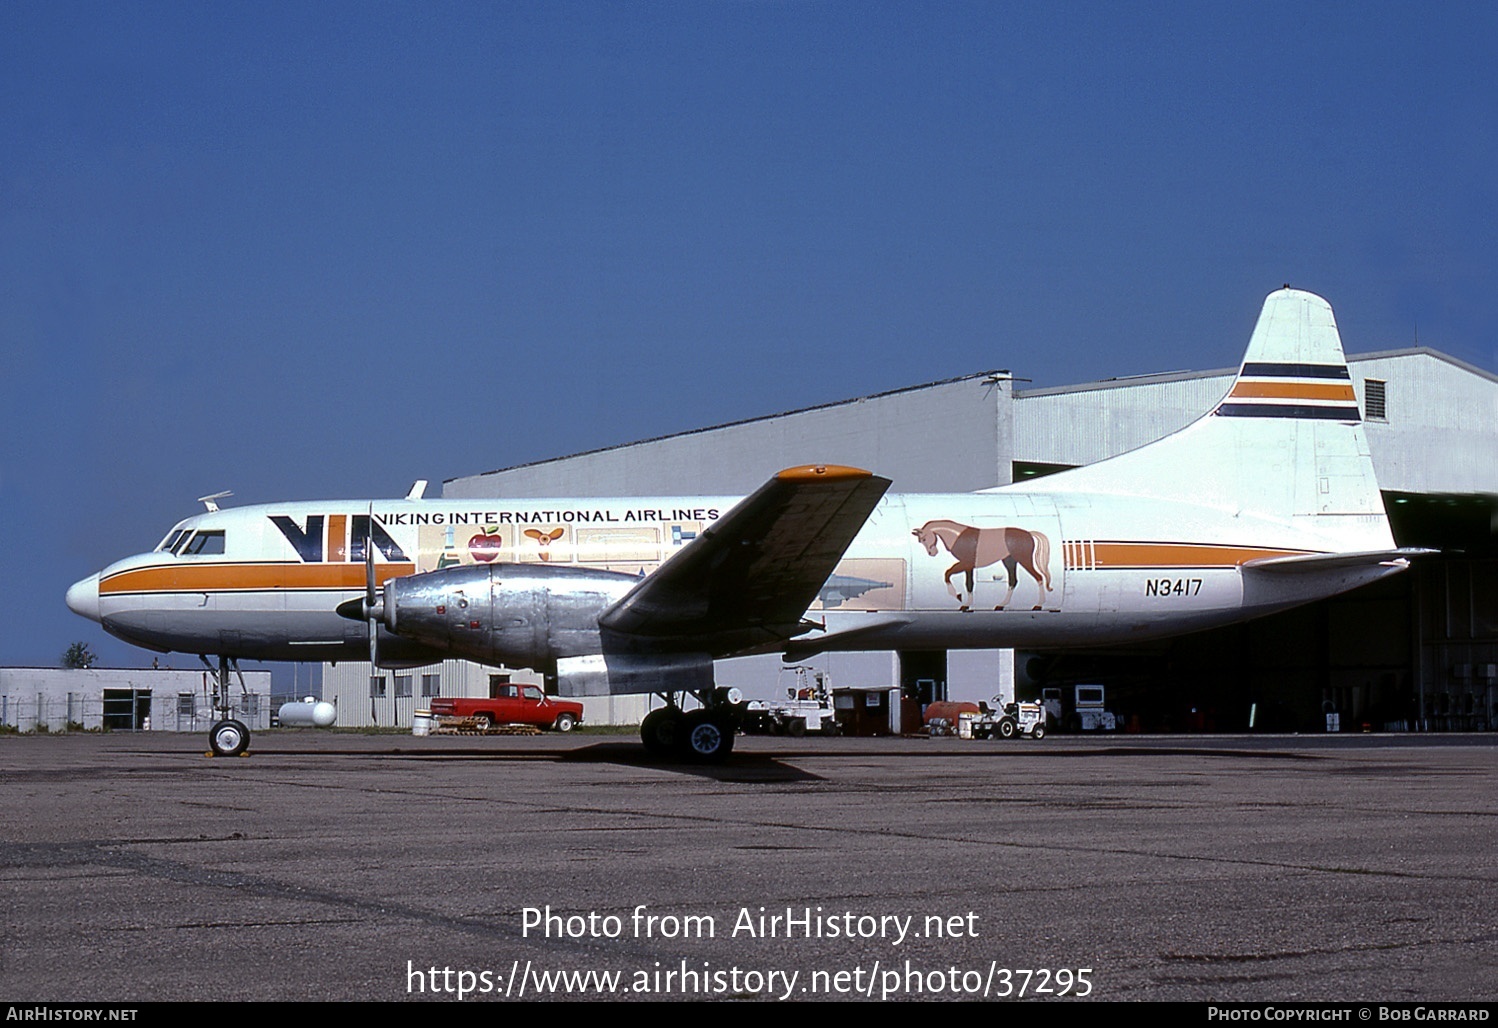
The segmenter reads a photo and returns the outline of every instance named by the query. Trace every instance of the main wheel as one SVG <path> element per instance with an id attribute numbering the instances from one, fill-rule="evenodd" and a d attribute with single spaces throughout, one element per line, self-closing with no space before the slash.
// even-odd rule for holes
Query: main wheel
<path id="1" fill-rule="evenodd" d="M 735 727 L 731 719 L 707 710 L 695 710 L 685 716 L 682 735 L 679 742 L 687 759 L 700 763 L 718 762 L 726 759 L 733 749 L 735 734 Z"/>
<path id="2" fill-rule="evenodd" d="M 642 741 L 650 755 L 660 757 L 672 753 L 682 732 L 682 713 L 677 707 L 666 707 L 651 712 L 643 720 L 640 727 Z"/>
<path id="3" fill-rule="evenodd" d="M 576 722 L 574 715 L 567 713 L 560 714 L 554 724 L 555 731 L 564 732 L 570 732 L 573 728 Z"/>
<path id="4" fill-rule="evenodd" d="M 238 756 L 247 750 L 250 740 L 250 733 L 247 727 L 240 721 L 229 719 L 216 723 L 209 731 L 209 742 L 212 752 L 217 756 Z"/>

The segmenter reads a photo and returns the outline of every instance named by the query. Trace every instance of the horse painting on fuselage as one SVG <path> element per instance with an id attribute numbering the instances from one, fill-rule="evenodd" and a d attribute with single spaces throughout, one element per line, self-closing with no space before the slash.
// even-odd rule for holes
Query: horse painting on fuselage
<path id="1" fill-rule="evenodd" d="M 1039 594 L 1033 610 L 1042 610 L 1051 585 L 1049 566 L 1050 542 L 1044 534 L 1016 527 L 978 528 L 946 520 L 932 520 L 911 532 L 931 556 L 937 555 L 938 541 L 958 561 L 947 570 L 944 577 L 949 593 L 960 602 L 960 610 L 969 611 L 974 595 L 974 570 L 1002 562 L 1007 571 L 1008 591 L 994 610 L 1003 610 L 1011 602 L 1018 581 L 1017 568 L 1021 565 L 1037 582 Z M 952 576 L 960 571 L 965 574 L 966 600 L 952 583 Z"/>

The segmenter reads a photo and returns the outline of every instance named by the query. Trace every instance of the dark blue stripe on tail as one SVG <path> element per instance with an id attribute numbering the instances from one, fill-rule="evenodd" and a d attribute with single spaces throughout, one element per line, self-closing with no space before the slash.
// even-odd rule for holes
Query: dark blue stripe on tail
<path id="1" fill-rule="evenodd" d="M 1336 379 L 1351 380 L 1346 365 L 1297 364 L 1293 363 L 1244 363 L 1240 376 L 1267 377 Z"/>
<path id="2" fill-rule="evenodd" d="M 1301 405 L 1236 403 L 1224 403 L 1217 408 L 1214 414 L 1232 417 L 1258 417 L 1330 420 L 1356 422 L 1361 420 L 1358 408 L 1342 406 L 1336 407 Z"/>

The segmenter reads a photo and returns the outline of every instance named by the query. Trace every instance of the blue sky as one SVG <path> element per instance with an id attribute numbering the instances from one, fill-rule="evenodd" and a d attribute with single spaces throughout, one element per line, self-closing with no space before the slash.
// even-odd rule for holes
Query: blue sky
<path id="1" fill-rule="evenodd" d="M 1490 4 L 718 3 L 10 3 L 0 5 L 0 524 L 6 539 L 0 665 L 53 665 L 70 641 L 83 638 L 113 666 L 150 661 L 64 608 L 65 586 L 121 556 L 149 548 L 205 494 L 232 488 L 235 502 L 403 494 L 409 485 L 999 367 L 1043 385 L 1237 362 L 1264 295 L 1286 281 L 1328 297 L 1352 352 L 1425 344 L 1497 370 L 1498 8 Z"/>

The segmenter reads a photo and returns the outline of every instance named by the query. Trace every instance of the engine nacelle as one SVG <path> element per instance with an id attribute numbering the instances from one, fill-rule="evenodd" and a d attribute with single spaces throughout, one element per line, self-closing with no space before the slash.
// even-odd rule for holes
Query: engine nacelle
<path id="1" fill-rule="evenodd" d="M 384 585 L 383 622 L 396 635 L 482 663 L 551 670 L 559 659 L 602 652 L 598 617 L 641 581 L 637 576 L 582 567 L 535 564 L 498 563 L 455 567 L 389 580 Z"/>

